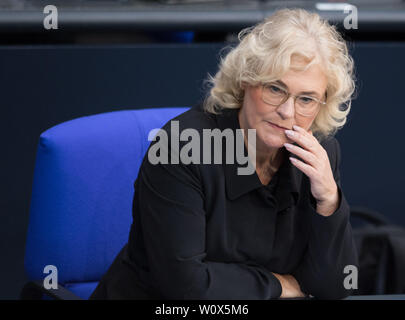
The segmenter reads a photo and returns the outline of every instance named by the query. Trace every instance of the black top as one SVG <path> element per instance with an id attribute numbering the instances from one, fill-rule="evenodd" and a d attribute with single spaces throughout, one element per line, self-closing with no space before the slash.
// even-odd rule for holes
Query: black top
<path id="1" fill-rule="evenodd" d="M 287 156 L 267 187 L 261 183 L 256 173 L 249 175 L 237 175 L 238 164 L 181 164 L 151 164 L 146 153 L 136 182 L 133 206 L 133 221 L 127 245 L 123 248 L 91 297 L 95 299 L 268 299 L 280 297 L 281 286 L 278 280 L 271 272 L 282 274 L 292 274 L 297 280 L 303 292 L 318 298 L 342 298 L 352 293 L 344 288 L 344 266 L 349 265 L 359 265 L 349 220 L 350 208 L 341 189 L 339 172 L 340 148 L 336 138 L 330 138 L 321 143 L 327 152 L 338 188 L 340 197 L 339 207 L 331 216 L 325 217 L 316 212 L 314 199 L 310 191 L 310 183 L 308 177 L 290 163 L 286 149 Z M 202 112 L 201 106 L 197 106 L 173 119 L 179 121 L 180 129 L 193 128 L 200 132 L 204 129 L 240 129 L 236 110 L 225 110 L 220 116 Z M 164 127 L 170 138 L 170 120 Z M 180 150 L 185 143 L 180 141 Z"/>

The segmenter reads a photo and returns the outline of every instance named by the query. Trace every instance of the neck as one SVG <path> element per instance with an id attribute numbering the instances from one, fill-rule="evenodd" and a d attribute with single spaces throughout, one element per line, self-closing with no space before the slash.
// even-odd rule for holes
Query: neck
<path id="1" fill-rule="evenodd" d="M 259 141 L 256 142 L 257 145 L 256 152 L 256 166 L 260 168 L 263 167 L 270 167 L 275 169 L 276 171 L 278 167 L 279 167 L 283 160 L 284 153 L 282 148 L 272 148 L 265 145 Z"/>

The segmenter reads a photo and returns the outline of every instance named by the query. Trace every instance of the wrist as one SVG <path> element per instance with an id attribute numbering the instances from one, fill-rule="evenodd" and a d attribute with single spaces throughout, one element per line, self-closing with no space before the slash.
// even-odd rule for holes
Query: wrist
<path id="1" fill-rule="evenodd" d="M 339 193 L 337 187 L 336 190 L 333 194 L 333 195 L 324 200 L 321 201 L 317 201 L 316 208 L 317 213 L 318 213 L 324 216 L 329 216 L 331 215 L 338 209 L 340 200 L 339 197 Z"/>

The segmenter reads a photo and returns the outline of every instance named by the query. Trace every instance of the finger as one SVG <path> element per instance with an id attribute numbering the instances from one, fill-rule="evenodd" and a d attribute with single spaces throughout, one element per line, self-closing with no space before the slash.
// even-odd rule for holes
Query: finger
<path id="1" fill-rule="evenodd" d="M 285 143 L 284 145 L 287 150 L 292 153 L 296 155 L 308 164 L 309 164 L 314 167 L 315 167 L 315 164 L 316 158 L 313 153 L 302 148 L 298 146 L 293 145 L 288 143 Z"/>
<path id="2" fill-rule="evenodd" d="M 293 157 L 289 157 L 290 160 L 293 165 L 295 166 L 310 178 L 312 178 L 313 177 L 315 173 L 315 169 L 310 165 L 303 162 Z"/>
<path id="3" fill-rule="evenodd" d="M 314 138 L 312 134 L 312 131 L 309 129 L 308 131 L 301 127 L 296 125 L 293 125 L 293 129 L 298 132 L 302 134 L 304 136 L 310 138 Z"/>
<path id="4" fill-rule="evenodd" d="M 303 128 L 302 131 L 298 129 L 299 130 L 285 130 L 285 133 L 287 137 L 298 144 L 302 147 L 307 150 L 312 151 L 315 149 L 315 143 L 312 139 L 312 135 L 311 137 Z"/>
<path id="5" fill-rule="evenodd" d="M 311 129 L 308 129 L 308 131 L 300 126 L 294 125 L 293 128 L 296 131 L 300 132 L 303 136 L 307 138 L 309 143 L 310 143 L 309 147 L 313 146 L 313 149 L 317 148 L 319 144 L 318 140 L 314 137 Z"/>

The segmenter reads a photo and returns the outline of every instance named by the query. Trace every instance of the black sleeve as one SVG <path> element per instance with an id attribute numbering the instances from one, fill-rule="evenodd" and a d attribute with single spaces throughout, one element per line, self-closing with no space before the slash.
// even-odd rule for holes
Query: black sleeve
<path id="1" fill-rule="evenodd" d="M 341 188 L 339 166 L 340 168 L 341 157 L 340 146 L 337 140 L 333 139 L 335 143 L 334 151 L 336 155 L 335 163 L 332 162 L 334 177 L 338 187 L 340 202 L 337 210 L 331 215 L 326 217 L 317 213 L 314 207 L 311 213 L 311 228 L 307 250 L 303 261 L 293 274 L 301 286 L 302 291 L 317 298 L 324 299 L 341 299 L 351 294 L 353 290 L 349 290 L 344 287 L 344 278 L 349 275 L 344 273 L 345 266 L 350 265 L 354 265 L 358 268 L 358 258 L 350 223 L 350 207 L 346 200 L 343 192 Z"/>
<path id="2" fill-rule="evenodd" d="M 136 187 L 139 193 L 141 222 L 149 266 L 155 288 L 166 299 L 267 299 L 278 298 L 281 294 L 281 285 L 277 278 L 268 270 L 252 261 L 241 263 L 207 261 L 205 248 L 206 226 L 207 213 L 204 208 L 204 195 L 198 165 L 170 164 L 161 164 L 153 165 L 144 159 L 138 178 Z"/>

